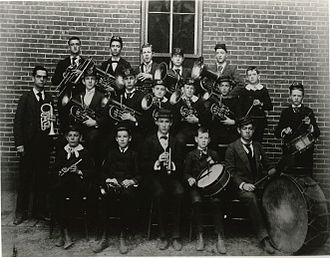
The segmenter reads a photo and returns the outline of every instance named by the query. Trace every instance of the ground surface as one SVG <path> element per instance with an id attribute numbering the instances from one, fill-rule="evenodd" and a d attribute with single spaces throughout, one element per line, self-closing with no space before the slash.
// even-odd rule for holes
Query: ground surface
<path id="1" fill-rule="evenodd" d="M 37 256 L 41 257 L 50 256 L 121 256 L 118 250 L 118 238 L 116 234 L 112 234 L 109 241 L 110 246 L 102 252 L 95 255 L 92 251 L 92 247 L 97 243 L 95 239 L 95 232 L 91 232 L 91 236 L 88 242 L 81 229 L 73 233 L 75 240 L 75 244 L 69 250 L 65 250 L 60 247 L 55 246 L 59 233 L 56 227 L 52 238 L 49 237 L 49 228 L 48 223 L 31 219 L 17 226 L 12 225 L 13 218 L 12 203 L 14 196 L 11 194 L 2 193 L 2 214 L 1 218 L 2 230 L 2 256 L 13 256 L 13 247 L 15 244 L 19 256 Z M 217 255 L 215 247 L 215 237 L 211 230 L 206 232 L 206 246 L 205 251 L 199 252 L 195 251 L 195 241 L 188 242 L 187 232 L 184 234 L 183 241 L 184 246 L 182 251 L 178 252 L 171 247 L 165 251 L 161 251 L 157 248 L 156 229 L 154 228 L 152 240 L 147 240 L 144 229 L 128 239 L 129 249 L 129 253 L 125 256 L 213 256 Z M 243 228 L 240 226 L 244 224 L 237 224 L 233 227 L 226 226 L 226 239 L 227 255 L 234 256 L 240 256 L 244 255 L 255 256 L 265 256 L 269 255 L 259 247 L 252 231 L 248 226 Z M 308 254 L 309 255 L 325 255 L 330 254 L 329 244 L 322 247 Z M 277 250 L 276 255 L 280 256 L 287 255 Z"/>

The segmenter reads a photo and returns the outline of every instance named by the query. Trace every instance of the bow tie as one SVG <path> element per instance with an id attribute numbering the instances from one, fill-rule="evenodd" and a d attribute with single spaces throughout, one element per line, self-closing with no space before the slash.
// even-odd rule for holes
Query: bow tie
<path id="1" fill-rule="evenodd" d="M 111 61 L 111 63 L 118 63 L 120 61 Z"/>
<path id="2" fill-rule="evenodd" d="M 133 96 L 134 92 L 132 93 L 126 93 L 127 99 L 129 99 Z"/>
<path id="3" fill-rule="evenodd" d="M 161 139 L 167 140 L 169 138 L 166 136 L 160 136 L 160 140 Z"/>
<path id="4" fill-rule="evenodd" d="M 299 107 L 293 107 L 294 114 L 295 113 L 299 113 L 300 109 Z"/>
<path id="5" fill-rule="evenodd" d="M 175 72 L 180 75 L 180 69 L 175 69 Z"/>
<path id="6" fill-rule="evenodd" d="M 206 151 L 200 150 L 199 151 L 199 155 L 200 157 L 204 156 L 202 155 L 207 156 L 207 151 L 205 150 Z"/>

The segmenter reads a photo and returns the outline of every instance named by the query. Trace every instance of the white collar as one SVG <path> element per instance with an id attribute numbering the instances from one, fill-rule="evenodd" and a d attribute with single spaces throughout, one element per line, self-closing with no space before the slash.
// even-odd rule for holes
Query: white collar
<path id="1" fill-rule="evenodd" d="M 143 65 L 146 66 L 151 66 L 153 62 L 153 60 L 152 60 L 148 63 L 143 62 Z"/>
<path id="2" fill-rule="evenodd" d="M 119 146 L 118 148 L 121 154 L 122 153 L 126 153 L 127 149 L 128 151 L 128 146 L 126 147 L 123 149 L 122 150 Z"/>
<path id="3" fill-rule="evenodd" d="M 189 99 L 194 103 L 199 99 L 196 95 L 194 95 Z M 183 99 L 187 100 L 188 98 L 185 96 L 183 96 Z"/>
<path id="4" fill-rule="evenodd" d="M 252 139 L 249 143 L 247 142 L 242 138 L 240 138 L 241 141 L 243 145 L 248 145 L 252 146 Z"/>
<path id="5" fill-rule="evenodd" d="M 252 91 L 260 90 L 265 87 L 261 84 L 259 82 L 258 84 L 254 86 L 255 85 L 248 84 L 244 87 L 248 90 L 254 90 Z"/>
<path id="6" fill-rule="evenodd" d="M 291 104 L 292 108 L 301 108 L 302 106 L 302 104 L 297 105 L 299 106 L 294 106 L 292 103 L 292 106 Z"/>
<path id="7" fill-rule="evenodd" d="M 173 68 L 174 72 L 176 70 L 180 70 L 180 73 L 183 69 L 183 66 L 177 67 L 173 66 L 172 70 Z"/>
<path id="8" fill-rule="evenodd" d="M 221 66 L 224 70 L 224 68 L 227 64 L 227 61 L 224 61 L 224 62 L 220 64 L 221 63 L 216 62 L 216 66 L 219 67 Z"/>
<path id="9" fill-rule="evenodd" d="M 74 55 L 70 55 L 70 59 L 76 58 L 76 60 L 79 60 L 81 57 L 79 55 L 75 56 Z"/>
<path id="10" fill-rule="evenodd" d="M 162 103 L 166 103 L 168 100 L 169 99 L 164 96 L 161 101 Z"/>
<path id="11" fill-rule="evenodd" d="M 95 93 L 95 86 L 93 89 L 89 90 L 85 89 L 85 94 L 86 94 L 90 95 Z"/>
<path id="12" fill-rule="evenodd" d="M 85 148 L 80 144 L 79 144 L 75 147 L 70 147 L 68 143 L 64 148 L 64 149 L 67 153 L 67 159 L 70 159 L 72 153 L 73 154 L 74 154 L 77 159 L 79 156 L 79 151 L 83 150 Z"/>
<path id="13" fill-rule="evenodd" d="M 157 132 L 157 136 L 159 140 L 161 136 L 163 136 L 167 137 L 167 141 L 169 138 L 169 133 L 168 133 L 165 135 L 161 134 L 158 130 Z"/>
<path id="14" fill-rule="evenodd" d="M 119 62 L 120 58 L 121 57 L 111 57 L 111 62 Z"/>
<path id="15" fill-rule="evenodd" d="M 38 95 L 36 95 L 40 92 L 42 94 L 43 100 L 45 95 L 45 94 L 44 90 L 40 91 L 39 91 L 35 88 L 33 88 L 34 95 L 37 97 Z M 40 97 L 36 98 L 38 99 Z"/>
<path id="16" fill-rule="evenodd" d="M 198 150 L 203 152 L 203 153 L 207 154 L 208 148 L 207 150 L 207 146 L 205 149 L 203 149 L 198 146 L 197 147 Z"/>

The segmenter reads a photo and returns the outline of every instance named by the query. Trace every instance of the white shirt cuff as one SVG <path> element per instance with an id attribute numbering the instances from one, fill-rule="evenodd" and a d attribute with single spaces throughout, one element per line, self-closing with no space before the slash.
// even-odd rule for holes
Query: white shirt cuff
<path id="1" fill-rule="evenodd" d="M 154 164 L 154 165 L 153 169 L 156 170 L 160 170 L 161 169 L 159 161 L 157 160 Z"/>
<path id="2" fill-rule="evenodd" d="M 245 190 L 243 188 L 243 186 L 245 183 L 246 182 L 242 182 L 239 186 L 240 191 L 241 190 Z"/>

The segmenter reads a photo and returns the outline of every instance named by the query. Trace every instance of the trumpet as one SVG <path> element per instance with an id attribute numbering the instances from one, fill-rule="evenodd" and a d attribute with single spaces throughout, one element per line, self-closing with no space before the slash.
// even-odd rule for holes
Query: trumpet
<path id="1" fill-rule="evenodd" d="M 126 113 L 130 113 L 134 117 L 143 115 L 139 112 L 119 102 L 112 99 L 110 101 L 109 107 L 110 107 L 108 112 L 110 117 L 118 122 L 122 121 L 122 115 Z"/>
<path id="2" fill-rule="evenodd" d="M 58 90 L 60 91 L 58 95 L 59 96 L 60 96 L 65 92 L 68 87 L 70 83 L 74 85 L 76 85 L 79 81 L 87 68 L 89 67 L 92 62 L 93 61 L 91 57 L 87 59 L 82 63 L 78 66 L 74 65 L 75 66 L 69 66 L 65 73 L 66 73 L 64 77 L 57 87 L 56 90 L 57 92 Z M 78 69 L 80 72 L 77 76 L 76 72 Z"/>
<path id="3" fill-rule="evenodd" d="M 170 147 L 169 146 L 168 152 L 168 156 L 167 160 L 163 162 L 163 165 L 165 169 L 167 174 L 170 175 L 174 169 L 172 165 L 172 155 L 171 151 L 172 152 Z"/>
<path id="4" fill-rule="evenodd" d="M 95 119 L 96 117 L 96 112 L 90 108 L 84 107 L 82 103 L 74 99 L 70 99 L 73 104 L 70 109 L 70 115 L 75 118 L 75 119 L 81 123 L 82 123 L 90 118 Z"/>
<path id="5" fill-rule="evenodd" d="M 161 100 L 153 95 L 154 94 L 148 93 L 150 94 L 146 94 L 142 99 L 141 104 L 141 108 L 144 110 L 148 110 L 154 105 L 159 108 L 161 108 Z"/>
<path id="6" fill-rule="evenodd" d="M 41 112 L 40 116 L 41 128 L 42 131 L 46 131 L 46 130 L 50 129 L 49 133 L 48 134 L 49 136 L 53 136 L 55 135 L 54 128 L 53 115 L 54 117 L 53 109 L 52 105 L 49 103 L 43 103 L 40 108 Z"/>

